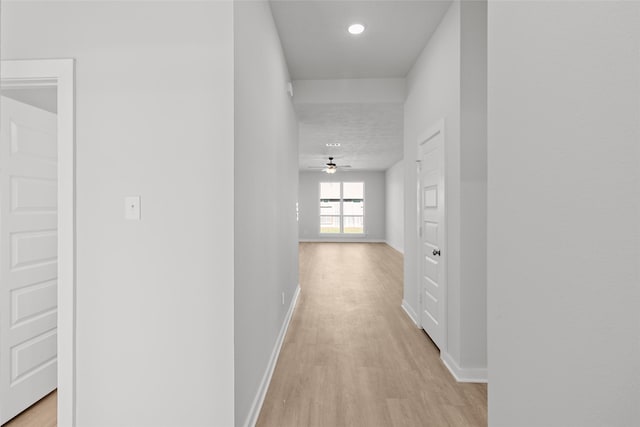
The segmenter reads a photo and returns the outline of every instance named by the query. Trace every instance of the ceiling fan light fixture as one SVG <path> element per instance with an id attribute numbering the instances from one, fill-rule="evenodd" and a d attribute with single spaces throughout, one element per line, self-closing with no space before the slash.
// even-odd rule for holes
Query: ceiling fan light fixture
<path id="1" fill-rule="evenodd" d="M 336 167 L 327 167 L 324 171 L 328 174 L 332 174 L 336 173 L 337 169 Z"/>
<path id="2" fill-rule="evenodd" d="M 359 35 L 363 33 L 365 29 L 365 25 L 358 23 L 353 23 L 355 24 L 351 24 L 348 28 L 348 32 L 353 35 Z"/>

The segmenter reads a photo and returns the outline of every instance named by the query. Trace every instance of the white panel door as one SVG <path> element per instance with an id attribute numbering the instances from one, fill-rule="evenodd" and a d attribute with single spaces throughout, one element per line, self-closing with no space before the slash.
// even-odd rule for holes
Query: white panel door
<path id="1" fill-rule="evenodd" d="M 56 388 L 57 380 L 57 166 L 56 115 L 5 97 L 0 97 L 0 287 L 0 424 L 4 423 Z"/>
<path id="2" fill-rule="evenodd" d="M 444 149 L 442 131 L 437 131 L 421 141 L 419 147 L 418 178 L 418 202 L 420 257 L 419 285 L 420 295 L 420 316 L 421 327 L 425 330 L 436 345 L 442 350 L 444 334 L 445 289 L 444 244 L 444 162 Z"/>

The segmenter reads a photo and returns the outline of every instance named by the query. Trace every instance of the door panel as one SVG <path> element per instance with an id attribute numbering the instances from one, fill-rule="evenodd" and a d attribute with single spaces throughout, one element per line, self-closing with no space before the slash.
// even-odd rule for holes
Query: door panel
<path id="1" fill-rule="evenodd" d="M 438 262 L 432 258 L 427 255 L 424 260 L 423 267 L 424 278 L 431 280 L 424 280 L 426 286 L 431 287 L 430 285 L 438 280 L 438 276 L 439 270 Z M 427 252 L 432 245 L 426 245 L 426 250 Z"/>
<path id="2" fill-rule="evenodd" d="M 27 378 L 39 370 L 43 369 L 55 362 L 57 342 L 56 341 L 56 329 L 52 330 L 29 339 L 12 349 L 12 373 L 11 382 L 14 384 L 18 382 L 23 378 Z"/>
<path id="3" fill-rule="evenodd" d="M 55 166 L 57 159 L 57 145 L 51 145 L 51 134 L 50 129 L 39 127 L 42 123 L 32 123 L 28 125 L 19 117 L 13 116 L 9 125 L 11 128 L 11 154 L 17 154 L 25 156 L 25 158 L 40 158 L 48 161 Z M 29 122 L 32 118 L 25 118 Z M 56 117 L 52 113 L 51 116 Z M 11 101 L 20 104 L 12 100 Z M 34 107 L 26 106 L 30 108 Z"/>
<path id="4" fill-rule="evenodd" d="M 425 312 L 431 314 L 434 319 L 440 317 L 438 302 L 437 298 L 431 293 L 425 289 L 423 295 L 423 300 L 424 308 Z"/>
<path id="5" fill-rule="evenodd" d="M 11 212 L 15 213 L 28 212 L 44 212 L 55 213 L 57 209 L 57 180 L 27 178 L 23 177 L 13 177 L 11 180 L 11 192 L 12 196 L 11 203 Z"/>
<path id="6" fill-rule="evenodd" d="M 424 227 L 423 231 L 424 235 L 424 242 L 431 244 L 435 247 L 437 246 L 438 238 L 438 223 L 428 222 L 430 221 L 424 221 Z"/>
<path id="7" fill-rule="evenodd" d="M 46 281 L 29 285 L 11 291 L 11 304 L 13 310 L 11 314 L 11 327 L 19 326 L 21 323 L 33 320 L 37 317 L 42 317 L 48 315 L 55 315 L 55 311 L 57 307 L 56 301 L 57 291 L 57 284 L 55 280 Z"/>
<path id="8" fill-rule="evenodd" d="M 57 235 L 56 230 L 46 230 L 44 231 L 26 231 L 11 233 L 10 237 L 11 243 L 10 252 L 11 250 L 11 270 L 14 271 L 26 268 L 40 266 L 57 262 Z"/>
<path id="9" fill-rule="evenodd" d="M 418 175 L 420 190 L 419 210 L 420 232 L 420 320 L 422 328 L 426 331 L 436 345 L 441 348 L 444 337 L 444 299 L 445 271 L 443 262 L 444 230 L 444 150 L 442 133 L 438 132 L 420 143 L 419 148 L 419 171 Z"/>
<path id="10" fill-rule="evenodd" d="M 57 382 L 57 172 L 56 115 L 1 96 L 0 178 L 0 424 L 7 421 L 56 388 Z"/>

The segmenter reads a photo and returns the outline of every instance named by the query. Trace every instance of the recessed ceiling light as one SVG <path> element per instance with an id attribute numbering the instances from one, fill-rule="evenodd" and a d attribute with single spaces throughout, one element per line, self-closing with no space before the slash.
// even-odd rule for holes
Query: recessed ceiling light
<path id="1" fill-rule="evenodd" d="M 364 32 L 365 28 L 364 25 L 357 23 L 351 24 L 348 28 L 349 33 L 354 35 L 358 35 Z"/>
<path id="2" fill-rule="evenodd" d="M 339 147 L 342 145 L 339 143 L 326 143 L 326 146 L 329 147 Z"/>

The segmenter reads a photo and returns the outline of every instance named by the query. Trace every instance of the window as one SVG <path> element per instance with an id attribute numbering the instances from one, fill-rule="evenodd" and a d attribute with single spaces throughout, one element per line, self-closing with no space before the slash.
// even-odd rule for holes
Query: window
<path id="1" fill-rule="evenodd" d="M 320 184 L 320 234 L 364 234 L 364 183 L 360 182 L 324 182 Z"/>

